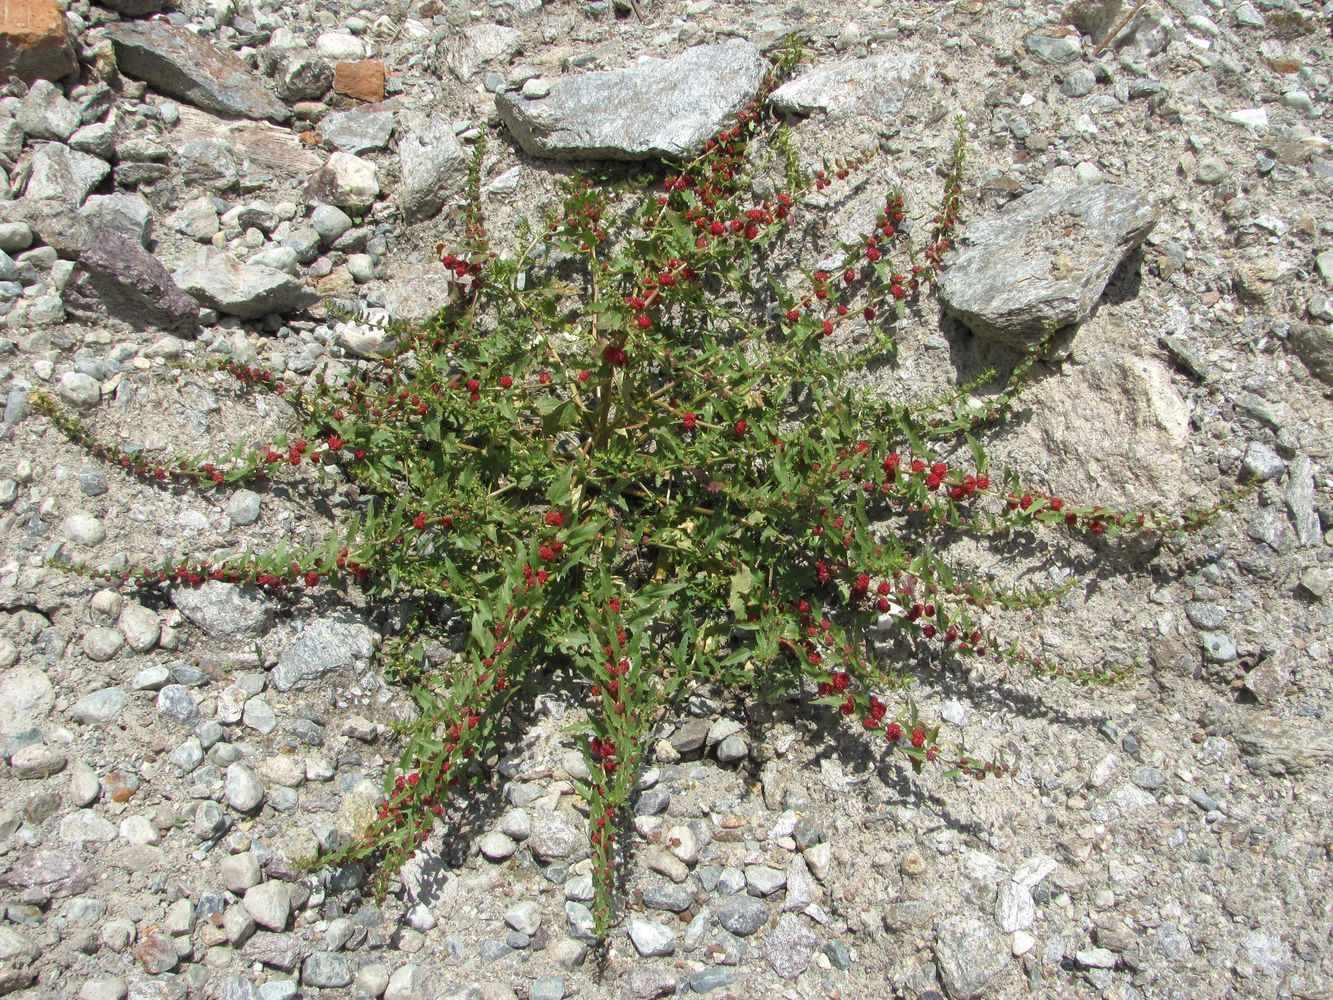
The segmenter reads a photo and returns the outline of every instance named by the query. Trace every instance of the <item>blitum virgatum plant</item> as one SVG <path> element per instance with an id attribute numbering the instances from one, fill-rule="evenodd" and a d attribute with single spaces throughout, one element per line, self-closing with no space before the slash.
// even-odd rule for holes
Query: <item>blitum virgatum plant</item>
<path id="1" fill-rule="evenodd" d="M 950 538 L 1041 527 L 1087 536 L 1178 531 L 1181 521 L 1070 502 L 991 474 L 974 433 L 1003 417 L 1041 350 L 1030 352 L 980 407 L 969 384 L 948 398 L 914 407 L 851 387 L 849 377 L 894 353 L 893 327 L 933 286 L 953 243 L 962 205 L 965 128 L 961 121 L 938 207 L 917 217 L 894 191 L 862 238 L 838 247 L 838 266 L 785 277 L 768 265 L 795 220 L 812 211 L 811 196 L 875 166 L 870 154 L 807 174 L 764 98 L 798 57 L 794 46 L 780 54 L 761 92 L 689 159 L 654 175 L 568 181 L 559 208 L 521 232 L 520 250 L 492 252 L 479 206 L 481 146 L 473 164 L 462 245 L 441 256 L 451 275 L 448 305 L 420 329 L 391 324 L 392 352 L 295 385 L 247 364 L 222 363 L 244 389 L 277 393 L 300 415 L 300 437 L 213 460 L 158 461 L 102 443 L 45 395 L 37 403 L 75 441 L 139 478 L 208 489 L 266 482 L 307 466 L 338 477 L 368 499 L 322 548 L 83 572 L 134 587 L 189 586 L 216 579 L 280 594 L 307 588 L 359 589 L 364 600 L 410 600 L 419 609 L 408 629 L 380 648 L 384 673 L 409 683 L 419 710 L 375 821 L 322 862 L 375 864 L 382 886 L 499 758 L 506 711 L 562 670 L 580 683 L 587 715 L 578 732 L 589 777 L 576 786 L 587 808 L 598 936 L 611 927 L 627 807 L 651 732 L 664 714 L 700 688 L 754 700 L 796 696 L 845 716 L 884 755 L 974 778 L 1007 774 L 1013 763 L 980 757 L 944 740 L 904 692 L 899 664 L 994 659 L 1039 672 L 1060 672 L 996 629 L 997 612 L 1034 608 L 1056 594 L 1006 591 L 971 576 L 938 553 Z M 470 622 L 464 651 L 443 661 L 426 651 L 448 647 L 447 620 Z"/>

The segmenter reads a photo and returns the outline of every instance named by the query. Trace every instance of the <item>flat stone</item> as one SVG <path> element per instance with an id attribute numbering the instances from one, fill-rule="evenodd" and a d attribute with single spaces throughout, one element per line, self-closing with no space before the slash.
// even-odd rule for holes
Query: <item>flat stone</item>
<path id="1" fill-rule="evenodd" d="M 66 17 L 62 8 L 55 0 L 7 0 L 0 8 L 0 79 L 16 76 L 28 84 L 40 79 L 57 80 L 77 72 L 79 67 L 71 41 Z"/>
<path id="2" fill-rule="evenodd" d="M 267 630 L 272 620 L 272 610 L 258 590 L 217 581 L 208 581 L 198 587 L 176 587 L 171 590 L 171 602 L 192 623 L 214 638 L 247 640 L 257 638 Z"/>
<path id="3" fill-rule="evenodd" d="M 276 96 L 267 81 L 253 72 L 241 59 L 190 31 L 159 21 L 116 22 L 107 26 L 120 72 L 147 82 L 160 92 L 206 110 L 229 116 L 285 122 L 290 118 L 290 111 Z"/>
<path id="4" fill-rule="evenodd" d="M 49 717 L 55 701 L 54 689 L 48 677 L 40 670 L 25 666 L 18 666 L 0 675 L 0 738 L 7 740 L 17 733 L 43 724 Z"/>
<path id="5" fill-rule="evenodd" d="M 441 42 L 439 52 L 445 66 L 459 81 L 466 82 L 473 76 L 481 65 L 487 62 L 509 58 L 519 49 L 522 36 L 520 30 L 491 23 L 480 23 L 466 26 L 452 33 Z"/>
<path id="6" fill-rule="evenodd" d="M 357 110 L 328 114 L 320 121 L 319 131 L 324 140 L 337 149 L 350 154 L 356 154 L 385 148 L 388 144 L 394 128 L 394 115 L 392 111 L 371 109 Z"/>
<path id="7" fill-rule="evenodd" d="M 715 914 L 718 924 L 731 933 L 744 938 L 755 933 L 768 921 L 768 909 L 758 898 L 747 895 L 735 895 L 717 907 Z"/>
<path id="8" fill-rule="evenodd" d="M 339 61 L 334 68 L 332 85 L 335 92 L 355 99 L 372 103 L 377 103 L 383 100 L 385 95 L 385 71 L 382 61 L 378 59 L 359 59 L 361 60 Z"/>
<path id="9" fill-rule="evenodd" d="M 971 224 L 962 233 L 959 252 L 946 266 L 940 285 L 944 307 L 976 333 L 1023 349 L 1062 327 L 1086 320 L 1119 264 L 1142 243 L 1157 222 L 1157 214 L 1149 203 L 1128 188 L 1103 183 L 1063 189 L 1041 187 L 1007 205 L 998 217 Z"/>
<path id="10" fill-rule="evenodd" d="M 506 924 L 515 930 L 530 937 L 536 933 L 541 923 L 541 911 L 537 904 L 531 901 L 523 901 L 512 906 L 505 911 L 503 915 Z"/>
<path id="11" fill-rule="evenodd" d="M 309 689 L 330 673 L 345 671 L 351 672 L 364 670 L 375 648 L 375 635 L 362 619 L 352 614 L 340 613 L 310 623 L 282 650 L 270 678 L 273 687 L 280 692 Z"/>
<path id="12" fill-rule="evenodd" d="M 105 178 L 110 171 L 110 166 L 104 160 L 53 142 L 37 144 L 31 160 L 31 167 L 25 190 L 25 200 L 56 202 L 74 208 L 81 206 L 87 197 Z"/>
<path id="13" fill-rule="evenodd" d="M 310 945 L 294 934 L 260 931 L 247 938 L 241 955 L 248 961 L 257 961 L 264 965 L 289 972 L 297 968 L 310 953 Z M 337 968 L 330 969 L 322 962 L 317 962 L 312 971 L 316 978 L 326 978 L 319 974 L 327 970 L 329 980 L 336 979 Z M 350 982 L 350 971 L 346 979 L 332 985 L 343 986 Z M 245 921 L 253 928 L 253 920 L 242 910 Z M 320 985 L 305 978 L 303 968 L 302 978 L 306 985 Z M 231 913 L 238 908 L 228 908 L 227 915 Z M 341 968 L 347 972 L 345 959 Z"/>
<path id="14" fill-rule="evenodd" d="M 1035 903 L 1029 889 L 1012 881 L 1002 883 L 996 897 L 996 919 L 1003 931 L 1010 933 L 1031 928 L 1036 916 Z"/>
<path id="15" fill-rule="evenodd" d="M 784 913 L 779 919 L 777 927 L 768 933 L 763 942 L 762 951 L 763 956 L 775 973 L 784 979 L 793 980 L 799 977 L 806 969 L 818 943 L 816 935 L 806 922 L 794 914 Z"/>
<path id="16" fill-rule="evenodd" d="M 1061 65 L 1069 63 L 1079 58 L 1081 51 L 1081 44 L 1078 32 L 1068 27 L 1051 27 L 1029 34 L 1024 40 L 1024 47 L 1041 61 L 1053 65 Z"/>
<path id="17" fill-rule="evenodd" d="M 676 936 L 669 928 L 659 922 L 633 917 L 628 922 L 628 936 L 638 952 L 643 957 L 667 956 L 675 953 Z"/>
<path id="18" fill-rule="evenodd" d="M 198 330 L 199 304 L 177 284 L 165 267 L 137 241 L 120 232 L 98 227 L 91 242 L 78 256 L 78 266 L 65 292 L 66 309 L 77 318 L 93 318 L 104 313 L 137 329 L 162 330 L 193 336 Z"/>
<path id="19" fill-rule="evenodd" d="M 966 916 L 953 916 L 940 921 L 936 931 L 935 952 L 941 979 L 950 997 L 960 1000 L 973 1000 L 984 995 L 988 986 L 1007 966 L 1011 958 L 1009 943 L 991 926 L 974 917 Z"/>
<path id="20" fill-rule="evenodd" d="M 310 954 L 301 964 L 301 980 L 304 985 L 321 989 L 345 987 L 351 983 L 352 977 L 346 958 L 339 954 L 327 952 L 317 952 Z"/>
<path id="21" fill-rule="evenodd" d="M 908 94 L 926 78 L 927 67 L 919 55 L 910 51 L 827 63 L 795 77 L 773 91 L 769 101 L 779 110 L 802 115 L 821 113 L 832 116 L 852 115 L 867 116 L 885 120 L 900 111 Z"/>
<path id="22" fill-rule="evenodd" d="M 694 894 L 684 886 L 667 883 L 656 882 L 644 888 L 643 897 L 644 905 L 650 909 L 660 910 L 675 913 L 681 913 L 691 908 L 695 904 Z"/>
<path id="23" fill-rule="evenodd" d="M 117 687 L 110 687 L 86 695 L 75 704 L 71 711 L 72 716 L 78 721 L 86 725 L 104 725 L 116 720 L 127 704 L 128 696 L 124 689 Z"/>
<path id="24" fill-rule="evenodd" d="M 399 206 L 408 222 L 420 221 L 433 216 L 460 190 L 467 178 L 469 158 L 456 138 L 450 123 L 445 118 L 432 119 L 424 128 L 400 138 L 398 148 L 401 183 L 397 196 Z"/>
<path id="25" fill-rule="evenodd" d="M 759 49 L 747 41 L 736 39 L 717 44 L 692 47 L 671 60 L 644 59 L 629 68 L 564 77 L 553 81 L 549 95 L 533 101 L 516 92 L 497 93 L 496 105 L 501 117 L 522 148 L 531 155 L 561 158 L 631 160 L 684 157 L 692 153 L 755 94 L 768 66 Z"/>
<path id="26" fill-rule="evenodd" d="M 116 839 L 117 831 L 112 824 L 89 809 L 80 809 L 66 815 L 60 823 L 59 834 L 62 842 L 77 845 L 87 843 L 108 843 Z"/>
<path id="27" fill-rule="evenodd" d="M 66 755 L 57 748 L 38 743 L 23 748 L 14 753 L 9 761 L 12 771 L 19 779 L 30 780 L 46 778 L 61 772 L 65 768 L 67 761 Z"/>
<path id="28" fill-rule="evenodd" d="M 230 253 L 223 253 L 204 260 L 196 260 L 178 269 L 174 276 L 176 283 L 202 304 L 217 311 L 244 319 L 256 319 L 272 314 L 300 311 L 320 301 L 318 294 L 306 286 L 302 280 L 270 267 L 242 262 Z"/>

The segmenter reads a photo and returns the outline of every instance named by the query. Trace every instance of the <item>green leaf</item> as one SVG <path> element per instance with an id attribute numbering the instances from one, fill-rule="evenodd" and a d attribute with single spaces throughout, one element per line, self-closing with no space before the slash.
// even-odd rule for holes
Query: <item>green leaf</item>
<path id="1" fill-rule="evenodd" d="M 744 620 L 746 616 L 746 601 L 742 598 L 751 591 L 753 586 L 753 577 L 749 566 L 743 563 L 730 579 L 730 590 L 728 600 L 728 604 L 738 620 Z"/>

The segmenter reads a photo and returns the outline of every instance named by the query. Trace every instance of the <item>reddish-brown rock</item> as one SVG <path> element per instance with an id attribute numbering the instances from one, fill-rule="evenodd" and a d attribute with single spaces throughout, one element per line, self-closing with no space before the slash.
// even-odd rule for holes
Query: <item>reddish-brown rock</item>
<path id="1" fill-rule="evenodd" d="M 338 62 L 335 67 L 333 86 L 335 92 L 360 100 L 375 103 L 383 101 L 385 93 L 385 70 L 382 62 L 377 59 Z"/>
<path id="2" fill-rule="evenodd" d="M 70 41 L 66 19 L 56 0 L 0 0 L 0 81 L 15 75 L 28 84 L 37 79 L 57 80 L 77 71 L 78 63 Z"/>

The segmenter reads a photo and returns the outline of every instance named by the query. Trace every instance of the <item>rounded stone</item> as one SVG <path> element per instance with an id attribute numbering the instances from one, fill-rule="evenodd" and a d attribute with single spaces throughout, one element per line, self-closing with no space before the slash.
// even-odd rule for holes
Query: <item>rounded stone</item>
<path id="1" fill-rule="evenodd" d="M 768 919 L 767 907 L 757 898 L 746 895 L 737 895 L 723 903 L 716 911 L 717 921 L 723 928 L 733 934 L 743 937 L 756 933 Z"/>
<path id="2" fill-rule="evenodd" d="M 193 725 L 199 720 L 199 712 L 197 703 L 188 688 L 181 684 L 169 684 L 159 691 L 156 705 L 158 714 L 173 721 L 186 725 Z"/>
<path id="3" fill-rule="evenodd" d="M 65 768 L 67 760 L 66 755 L 57 748 L 38 743 L 24 747 L 13 754 L 10 760 L 10 765 L 15 775 L 20 779 L 27 780 L 46 778 L 58 773 Z"/>
<path id="4" fill-rule="evenodd" d="M 516 845 L 514 841 L 503 833 L 493 831 L 483 836 L 479 841 L 478 846 L 483 856 L 488 860 L 495 862 L 503 861 L 513 856 L 516 850 Z"/>
<path id="5" fill-rule="evenodd" d="M 88 658 L 96 662 L 105 662 L 113 659 L 125 644 L 125 639 L 122 633 L 117 629 L 105 627 L 97 627 L 88 630 L 84 635 L 82 642 L 82 650 Z"/>
<path id="6" fill-rule="evenodd" d="M 101 975 L 88 980 L 82 986 L 78 995 L 78 1000 L 124 1000 L 128 993 L 128 986 L 125 980 L 119 976 L 109 975 Z"/>
<path id="7" fill-rule="evenodd" d="M 628 926 L 628 935 L 641 957 L 652 957 L 667 956 L 675 953 L 676 935 L 669 928 L 660 923 L 635 917 L 630 919 Z"/>
<path id="8" fill-rule="evenodd" d="M 249 767 L 239 762 L 228 766 L 224 782 L 224 789 L 228 804 L 237 811 L 247 813 L 257 808 L 263 800 L 265 792 L 264 786 Z"/>
<path id="9" fill-rule="evenodd" d="M 101 522 L 94 516 L 82 513 L 78 513 L 67 516 L 62 523 L 62 533 L 68 542 L 85 547 L 92 547 L 101 543 L 105 538 L 105 529 Z"/>
<path id="10" fill-rule="evenodd" d="M 324 989 L 333 989 L 345 987 L 352 982 L 352 976 L 346 958 L 338 954 L 327 952 L 315 952 L 307 957 L 301 965 L 301 979 L 304 985 Z"/>
<path id="11" fill-rule="evenodd" d="M 94 407 L 99 403 L 101 395 L 101 387 L 99 382 L 90 376 L 81 372 L 66 372 L 61 377 L 58 388 L 59 395 L 69 404 L 82 409 Z"/>

